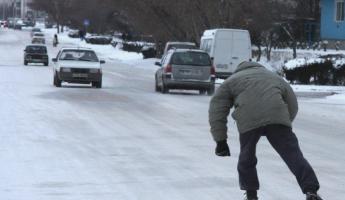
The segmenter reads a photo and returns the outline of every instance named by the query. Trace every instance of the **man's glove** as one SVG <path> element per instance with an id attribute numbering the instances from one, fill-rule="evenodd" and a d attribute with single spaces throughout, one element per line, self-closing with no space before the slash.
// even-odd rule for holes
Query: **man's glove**
<path id="1" fill-rule="evenodd" d="M 226 140 L 222 141 L 217 142 L 217 146 L 215 150 L 215 154 L 218 156 L 224 157 L 227 156 L 231 156 L 230 150 Z"/>

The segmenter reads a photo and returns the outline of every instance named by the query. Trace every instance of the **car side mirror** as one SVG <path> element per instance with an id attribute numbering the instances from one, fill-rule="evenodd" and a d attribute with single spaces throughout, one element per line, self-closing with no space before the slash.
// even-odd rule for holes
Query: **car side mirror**
<path id="1" fill-rule="evenodd" d="M 105 64 L 106 63 L 105 60 L 100 60 L 100 64 Z"/>
<path id="2" fill-rule="evenodd" d="M 53 62 L 57 62 L 57 58 L 53 58 L 52 61 Z"/>
<path id="3" fill-rule="evenodd" d="M 160 67 L 163 65 L 159 62 L 155 62 L 156 67 L 157 66 L 161 66 Z"/>

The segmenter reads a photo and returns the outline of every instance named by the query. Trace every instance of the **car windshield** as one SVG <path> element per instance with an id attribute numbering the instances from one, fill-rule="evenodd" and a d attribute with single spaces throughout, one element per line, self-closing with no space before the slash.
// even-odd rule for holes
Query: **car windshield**
<path id="1" fill-rule="evenodd" d="M 185 65 L 204 66 L 211 66 L 211 60 L 208 54 L 207 53 L 197 52 L 178 52 L 174 53 L 171 59 L 171 64 L 180 65 Z"/>
<path id="2" fill-rule="evenodd" d="M 196 46 L 195 45 L 187 44 L 171 44 L 170 46 L 169 44 L 168 50 L 173 49 L 196 49 Z"/>
<path id="3" fill-rule="evenodd" d="M 46 47 L 42 46 L 29 46 L 26 48 L 26 52 L 29 53 L 39 53 L 43 54 L 47 53 L 47 51 Z"/>
<path id="4" fill-rule="evenodd" d="M 99 62 L 97 56 L 94 51 L 86 50 L 65 50 L 61 53 L 60 58 L 60 60 L 69 60 L 82 61 Z"/>

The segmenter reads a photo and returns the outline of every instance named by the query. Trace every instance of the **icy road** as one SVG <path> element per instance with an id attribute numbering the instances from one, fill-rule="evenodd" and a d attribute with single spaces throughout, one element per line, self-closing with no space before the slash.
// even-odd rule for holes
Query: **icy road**
<path id="1" fill-rule="evenodd" d="M 1 30 L 0 36 L 0 200 L 226 200 L 236 200 L 243 199 L 243 192 L 239 190 L 236 165 L 239 151 L 238 134 L 234 122 L 229 119 L 229 142 L 232 153 L 231 158 L 219 158 L 214 155 L 215 145 L 210 136 L 207 114 L 210 97 L 178 91 L 165 95 L 154 92 L 154 68 L 144 69 L 137 60 L 135 65 L 109 59 L 104 67 L 103 89 L 94 89 L 87 86 L 66 85 L 62 88 L 56 88 L 52 86 L 53 79 L 52 66 L 23 66 L 23 48 L 30 40 L 29 31 Z M 314 168 L 320 180 L 321 186 L 320 194 L 327 200 L 343 200 L 345 192 L 345 99 L 336 100 L 328 99 L 324 95 L 309 93 L 299 93 L 300 110 L 294 126 L 303 152 Z M 258 168 L 261 184 L 260 196 L 262 200 L 301 200 L 305 198 L 302 194 L 293 176 L 266 139 L 262 138 L 258 146 L 257 155 L 259 160 Z M 48 37 L 50 58 L 56 55 L 57 49 L 54 50 Z"/>

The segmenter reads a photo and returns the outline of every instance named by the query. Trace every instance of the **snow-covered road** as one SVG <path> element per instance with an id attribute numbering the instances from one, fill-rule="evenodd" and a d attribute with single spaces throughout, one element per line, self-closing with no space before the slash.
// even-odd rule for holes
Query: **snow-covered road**
<path id="1" fill-rule="evenodd" d="M 233 157 L 223 159 L 213 155 L 215 145 L 210 136 L 207 111 L 210 97 L 176 91 L 172 94 L 164 95 L 154 92 L 154 68 L 146 69 L 139 64 L 143 61 L 132 61 L 137 65 L 130 65 L 123 62 L 108 60 L 104 68 L 103 89 L 95 89 L 85 86 L 66 85 L 62 88 L 55 88 L 52 84 L 53 79 L 51 67 L 23 66 L 23 48 L 30 41 L 29 31 L 0 30 L 0 199 L 7 200 L 170 200 L 206 200 L 243 199 L 243 193 L 239 190 L 236 165 L 239 151 L 238 135 L 234 122 L 229 119 L 229 142 Z M 294 128 L 306 157 L 315 168 L 321 183 L 320 194 L 330 200 L 342 200 L 345 194 L 345 122 L 345 101 L 309 94 L 299 97 L 300 111 L 295 123 Z M 261 182 L 260 199 L 267 200 L 293 200 L 304 199 L 293 176 L 283 162 L 263 137 L 258 146 L 258 170 Z M 55 56 L 57 49 L 53 49 L 49 41 L 50 57 Z"/>

